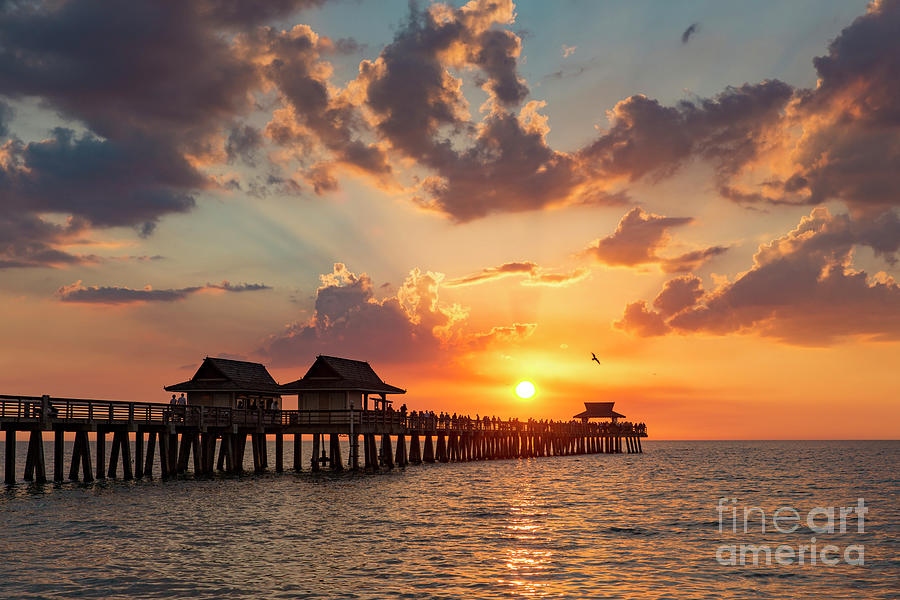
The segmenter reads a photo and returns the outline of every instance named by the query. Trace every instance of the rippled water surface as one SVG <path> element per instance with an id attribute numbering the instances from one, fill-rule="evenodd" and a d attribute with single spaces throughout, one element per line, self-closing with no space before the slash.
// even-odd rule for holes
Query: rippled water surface
<path id="1" fill-rule="evenodd" d="M 178 480 L 32 486 L 20 483 L 0 496 L 0 598 L 485 598 L 512 597 L 609 598 L 897 598 L 900 593 L 900 481 L 900 442 L 656 442 L 648 441 L 643 455 L 597 455 L 417 466 L 382 474 L 291 474 Z M 738 506 L 757 505 L 770 513 L 779 506 L 792 506 L 804 514 L 815 506 L 851 506 L 861 497 L 869 508 L 864 533 L 857 532 L 855 517 L 847 533 L 817 535 L 804 526 L 795 533 L 730 533 L 730 515 L 725 517 L 726 534 L 720 533 L 716 504 L 719 497 L 737 498 Z M 715 560 L 718 546 L 733 543 L 806 545 L 814 535 L 820 544 L 865 545 L 865 565 L 723 566 Z"/>

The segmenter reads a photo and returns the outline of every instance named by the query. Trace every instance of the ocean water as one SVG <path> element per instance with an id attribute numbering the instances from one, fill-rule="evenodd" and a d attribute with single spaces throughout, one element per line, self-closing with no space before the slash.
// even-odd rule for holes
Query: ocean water
<path id="1" fill-rule="evenodd" d="M 643 455 L 594 455 L 415 466 L 377 474 L 290 473 L 255 476 L 81 484 L 17 485 L 0 494 L 0 598 L 611 598 L 900 598 L 900 442 L 645 442 Z M 864 546 L 864 564 L 810 565 L 721 564 L 715 555 L 721 546 L 744 544 L 798 547 L 816 537 L 817 549 L 828 543 L 838 548 L 825 557 L 839 556 L 849 546 Z M 846 533 L 815 533 L 805 524 L 792 534 L 772 531 L 771 513 L 780 506 L 794 507 L 804 520 L 810 509 L 856 505 L 860 497 L 868 510 L 861 533 L 855 516 L 848 514 Z M 760 532 L 758 513 L 745 534 L 740 511 L 735 534 L 730 507 L 761 507 L 769 519 L 766 533 Z M 726 497 L 721 520 L 716 505 Z"/>

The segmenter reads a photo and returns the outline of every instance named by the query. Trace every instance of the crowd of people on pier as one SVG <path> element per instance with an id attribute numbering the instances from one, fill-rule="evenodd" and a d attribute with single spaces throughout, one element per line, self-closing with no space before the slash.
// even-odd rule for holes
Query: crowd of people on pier
<path id="1" fill-rule="evenodd" d="M 412 429 L 467 429 L 490 430 L 545 430 L 562 427 L 573 426 L 587 426 L 588 430 L 603 433 L 609 432 L 642 434 L 647 432 L 645 423 L 620 422 L 608 423 L 587 423 L 575 420 L 565 421 L 540 420 L 530 419 L 523 421 L 513 418 L 504 419 L 494 416 L 481 416 L 477 414 L 473 417 L 461 414 L 429 411 L 413 411 L 406 415 L 406 405 L 402 405 L 401 411 L 407 426 Z M 394 410 L 389 407 L 389 412 Z"/>

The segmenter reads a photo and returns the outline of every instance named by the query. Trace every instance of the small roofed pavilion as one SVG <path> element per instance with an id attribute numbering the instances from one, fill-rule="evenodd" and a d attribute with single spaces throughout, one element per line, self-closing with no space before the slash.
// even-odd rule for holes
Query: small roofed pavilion
<path id="1" fill-rule="evenodd" d="M 625 419 L 625 415 L 618 413 L 613 410 L 614 402 L 585 402 L 585 410 L 578 414 L 574 415 L 573 419 L 580 419 L 585 423 L 594 418 L 601 419 L 609 418 L 614 423 L 621 418 Z"/>
<path id="2" fill-rule="evenodd" d="M 166 392 L 185 392 L 187 396 L 187 403 L 193 405 L 238 408 L 257 408 L 270 409 L 279 407 L 281 396 L 280 386 L 262 364 L 251 362 L 212 357 L 206 357 L 196 372 L 190 380 L 165 387 Z"/>
<path id="3" fill-rule="evenodd" d="M 374 409 L 386 409 L 391 403 L 388 394 L 404 394 L 405 390 L 385 383 L 367 362 L 331 356 L 319 355 L 304 377 L 296 381 L 281 386 L 281 394 L 298 394 L 298 409 L 303 410 L 349 410 L 351 405 L 357 409 L 369 410 L 369 400 L 372 399 Z"/>

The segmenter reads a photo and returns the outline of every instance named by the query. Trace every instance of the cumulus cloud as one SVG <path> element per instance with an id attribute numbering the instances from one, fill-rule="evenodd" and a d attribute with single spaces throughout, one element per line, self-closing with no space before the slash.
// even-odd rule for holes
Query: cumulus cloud
<path id="1" fill-rule="evenodd" d="M 522 285 L 557 287 L 567 285 L 583 279 L 588 275 L 588 270 L 579 268 L 567 273 L 559 273 L 547 272 L 534 262 L 528 261 L 516 262 L 505 263 L 495 267 L 487 267 L 478 272 L 463 277 L 448 281 L 445 285 L 452 287 L 469 286 L 507 277 L 520 275 L 527 276 Z"/>
<path id="2" fill-rule="evenodd" d="M 70 2 L 0 3 L 0 97 L 19 99 L 37 98 L 45 106 L 88 129 L 80 135 L 68 129 L 55 129 L 46 140 L 25 143 L 12 137 L 0 149 L 0 266 L 56 266 L 80 262 L 82 258 L 68 253 L 63 245 L 71 236 L 93 227 L 129 226 L 148 236 L 162 216 L 189 211 L 195 205 L 194 192 L 207 186 L 207 178 L 196 168 L 196 161 L 210 154 L 210 143 L 224 124 L 252 107 L 248 92 L 259 81 L 254 66 L 236 58 L 220 29 L 239 29 L 259 16 L 285 15 L 298 2 L 257 3 L 207 0 L 194 3 L 138 1 L 111 4 L 95 0 L 78 0 Z M 70 216 L 70 222 L 63 227 L 45 220 L 46 212 Z"/>
<path id="3" fill-rule="evenodd" d="M 294 150 L 291 156 L 301 163 L 307 179 L 319 193 L 336 188 L 336 183 L 330 181 L 324 186 L 322 176 L 339 164 L 374 176 L 385 177 L 392 173 L 386 153 L 380 145 L 361 139 L 369 128 L 351 97 L 333 88 L 329 82 L 332 71 L 330 64 L 321 59 L 321 54 L 333 48 L 333 43 L 326 38 L 322 38 L 306 25 L 297 25 L 287 31 L 279 31 L 269 27 L 257 29 L 239 36 L 237 44 L 239 54 L 259 66 L 261 76 L 278 89 L 282 107 L 276 110 L 266 129 L 266 134 L 276 143 Z M 306 155 L 313 155 L 313 160 L 308 160 Z"/>
<path id="4" fill-rule="evenodd" d="M 833 215 L 821 207 L 813 210 L 793 231 L 760 247 L 754 257 L 754 265 L 734 280 L 706 292 L 697 277 L 683 277 L 668 281 L 654 302 L 654 311 L 642 301 L 629 304 L 617 327 L 641 336 L 661 335 L 669 332 L 723 335 L 734 333 L 756 333 L 794 344 L 828 345 L 847 337 L 862 337 L 877 340 L 900 340 L 900 286 L 883 272 L 872 276 L 853 267 L 852 254 L 855 246 L 870 246 L 889 261 L 895 261 L 900 247 L 900 218 L 894 211 L 875 220 L 854 220 L 848 215 Z"/>
<path id="5" fill-rule="evenodd" d="M 799 89 L 775 80 L 729 88 L 711 99 L 683 101 L 669 107 L 639 94 L 619 102 L 610 113 L 611 127 L 579 154 L 603 178 L 619 177 L 632 181 L 642 178 L 657 179 L 668 176 L 693 159 L 703 159 L 713 166 L 720 195 L 741 204 L 818 204 L 841 199 L 855 216 L 873 216 L 900 203 L 900 112 L 897 101 L 900 90 L 900 0 L 872 1 L 865 15 L 858 18 L 830 43 L 827 54 L 813 60 L 819 81 L 815 89 Z M 689 28 L 682 39 L 686 42 L 693 30 Z"/>
<path id="6" fill-rule="evenodd" d="M 594 241 L 583 253 L 592 257 L 604 264 L 615 266 L 636 266 L 648 264 L 657 264 L 666 272 L 686 272 L 697 268 L 709 259 L 726 251 L 727 247 L 717 246 L 690 252 L 674 257 L 661 257 L 657 253 L 671 241 L 667 230 L 692 223 L 693 219 L 689 217 L 666 217 L 646 212 L 637 206 L 628 212 L 620 221 L 614 233 Z"/>
<path id="7" fill-rule="evenodd" d="M 459 8 L 436 3 L 424 11 L 413 10 L 407 23 L 375 61 L 363 61 L 352 89 L 357 90 L 377 136 L 396 153 L 413 160 L 430 173 L 423 179 L 417 200 L 421 206 L 446 214 L 460 223 L 495 213 L 523 211 L 572 202 L 580 196 L 587 182 L 573 156 L 553 150 L 547 143 L 548 121 L 539 111 L 545 104 L 534 100 L 523 104 L 530 90 L 518 73 L 517 62 L 521 52 L 521 39 L 507 28 L 515 17 L 512 1 L 474 0 Z M 473 70 L 488 97 L 481 122 L 471 120 L 468 103 L 462 92 L 462 80 L 450 72 Z"/>
<path id="8" fill-rule="evenodd" d="M 793 87 L 777 80 L 728 88 L 711 99 L 685 100 L 673 106 L 665 106 L 643 95 L 636 95 L 621 101 L 609 112 L 612 127 L 579 153 L 584 160 L 606 178 L 622 178 L 632 181 L 648 176 L 658 179 L 671 175 L 695 156 L 707 159 L 714 165 L 719 176 L 723 178 L 735 173 L 767 147 L 774 132 L 781 124 L 783 110 L 792 96 Z"/>
<path id="9" fill-rule="evenodd" d="M 84 286 L 80 280 L 72 284 L 61 287 L 57 292 L 61 301 L 73 303 L 118 305 L 151 302 L 172 302 L 182 300 L 193 294 L 206 291 L 215 290 L 230 292 L 237 292 L 270 290 L 272 287 L 262 284 L 233 284 L 226 280 L 216 284 L 173 289 L 154 289 L 150 286 L 140 289 L 115 286 Z"/>
<path id="10" fill-rule="evenodd" d="M 495 328 L 486 333 L 470 333 L 464 328 L 468 312 L 459 305 L 449 305 L 439 300 L 439 289 L 443 278 L 442 274 L 413 269 L 395 294 L 379 299 L 375 297 L 375 286 L 366 274 L 354 274 L 343 263 L 335 263 L 332 273 L 320 276 L 321 284 L 316 293 L 315 310 L 311 320 L 289 324 L 283 332 L 270 336 L 261 352 L 277 364 L 302 364 L 308 362 L 309 356 L 326 353 L 364 357 L 377 355 L 383 360 L 397 362 L 425 359 L 446 351 L 467 351 L 481 348 L 494 341 L 508 342 L 526 337 L 534 330 L 534 324 L 516 324 L 510 327 Z"/>

